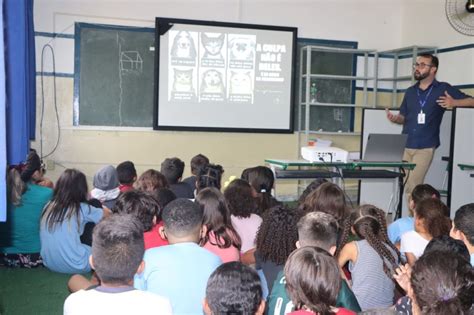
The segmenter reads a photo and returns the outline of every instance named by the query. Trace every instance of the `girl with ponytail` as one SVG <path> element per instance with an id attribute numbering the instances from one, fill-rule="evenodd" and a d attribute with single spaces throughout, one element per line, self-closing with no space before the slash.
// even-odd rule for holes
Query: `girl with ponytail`
<path id="1" fill-rule="evenodd" d="M 386 223 L 384 211 L 372 205 L 362 205 L 358 210 L 353 212 L 345 219 L 341 239 L 341 243 L 336 253 L 340 267 L 344 267 L 349 261 L 349 270 L 352 276 L 352 289 L 362 309 L 382 308 L 391 306 L 393 303 L 395 283 L 392 279 L 392 275 L 400 260 L 400 254 L 394 245 L 388 240 Z M 360 240 L 349 242 L 349 238 L 353 232 Z"/>
<path id="2" fill-rule="evenodd" d="M 24 267 L 28 268 L 40 266 L 42 262 L 40 255 L 39 220 L 42 210 L 46 203 L 51 199 L 53 192 L 52 188 L 44 187 L 38 183 L 43 180 L 43 172 L 40 158 L 34 150 L 31 150 L 25 163 L 14 166 L 10 166 L 7 175 L 7 189 L 8 193 L 7 198 L 7 222 L 0 224 L 0 265 L 5 265 L 11 267 Z"/>
<path id="3" fill-rule="evenodd" d="M 259 211 L 259 215 L 263 215 L 264 212 L 268 209 L 281 204 L 272 196 L 272 190 L 274 187 L 274 182 L 275 180 L 274 175 L 271 169 L 267 167 L 263 166 L 259 166 L 244 170 L 242 178 L 245 180 L 247 180 L 254 190 L 257 201 Z"/>

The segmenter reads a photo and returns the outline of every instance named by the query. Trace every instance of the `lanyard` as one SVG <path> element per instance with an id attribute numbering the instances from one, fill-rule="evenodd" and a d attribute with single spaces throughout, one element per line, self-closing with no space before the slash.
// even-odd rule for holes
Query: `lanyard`
<path id="1" fill-rule="evenodd" d="M 420 90 L 419 88 L 415 89 L 417 90 L 418 101 L 421 107 L 422 110 L 424 106 L 425 105 L 430 94 L 433 88 L 433 86 L 432 84 L 429 90 L 424 98 L 424 100 L 421 100 L 420 95 Z"/>

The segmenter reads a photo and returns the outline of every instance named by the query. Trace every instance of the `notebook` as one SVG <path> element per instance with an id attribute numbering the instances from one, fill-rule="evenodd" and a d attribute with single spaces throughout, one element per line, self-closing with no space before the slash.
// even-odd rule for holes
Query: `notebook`
<path id="1" fill-rule="evenodd" d="M 405 147 L 407 140 L 407 134 L 369 134 L 366 145 L 362 162 L 401 162 L 403 157 Z"/>

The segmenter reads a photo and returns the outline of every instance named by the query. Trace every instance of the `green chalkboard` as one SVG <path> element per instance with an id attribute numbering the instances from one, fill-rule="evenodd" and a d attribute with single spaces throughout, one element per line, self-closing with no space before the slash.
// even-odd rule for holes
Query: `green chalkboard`
<path id="1" fill-rule="evenodd" d="M 151 127 L 153 123 L 154 71 L 154 29 L 76 23 L 75 44 L 75 82 L 74 125 L 117 126 Z"/>

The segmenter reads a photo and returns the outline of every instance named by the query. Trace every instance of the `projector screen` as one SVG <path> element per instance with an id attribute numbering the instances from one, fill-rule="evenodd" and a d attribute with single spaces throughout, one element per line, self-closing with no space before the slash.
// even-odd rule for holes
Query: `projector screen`
<path id="1" fill-rule="evenodd" d="M 290 27 L 282 27 L 160 18 L 156 18 L 155 100 L 154 129 L 165 130 L 191 130 L 212 131 L 293 133 L 293 87 L 297 29 Z"/>

